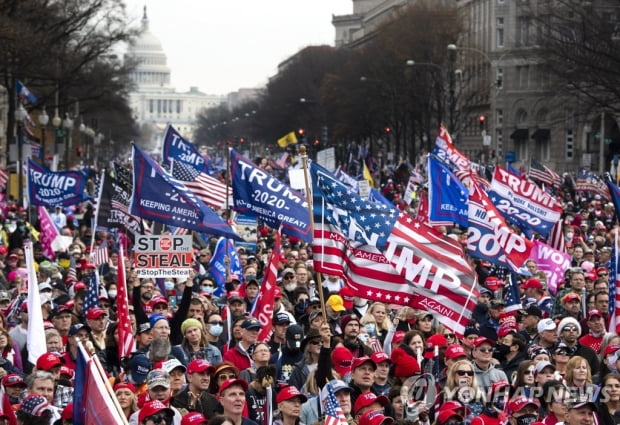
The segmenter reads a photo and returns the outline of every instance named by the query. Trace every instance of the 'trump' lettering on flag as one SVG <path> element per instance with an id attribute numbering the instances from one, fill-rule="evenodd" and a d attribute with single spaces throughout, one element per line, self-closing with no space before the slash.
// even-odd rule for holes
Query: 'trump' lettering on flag
<path id="1" fill-rule="evenodd" d="M 465 258 L 462 248 L 458 243 L 442 235 L 408 215 L 382 204 L 374 204 L 364 200 L 356 194 L 349 191 L 328 172 L 312 162 L 315 227 L 315 237 L 313 245 L 317 247 L 314 263 L 316 269 L 327 273 L 344 274 L 348 284 L 365 297 L 383 302 L 414 306 L 437 314 L 439 320 L 456 333 L 462 334 L 475 305 L 478 294 L 475 288 L 475 274 Z M 340 235 L 330 225 L 340 230 Z M 324 219 L 330 224 L 325 226 Z"/>
<path id="2" fill-rule="evenodd" d="M 130 204 L 130 212 L 137 216 L 173 226 L 235 239 L 240 239 L 227 222 L 220 217 L 201 201 L 182 184 L 167 173 L 147 155 L 142 152 L 137 146 L 133 145 L 133 157 L 134 189 Z"/>
<path id="3" fill-rule="evenodd" d="M 464 227 L 468 227 L 468 209 L 467 205 L 468 195 L 468 190 L 462 182 L 442 163 L 431 155 L 428 156 L 428 173 L 430 214 L 429 221 L 432 225 L 451 225 L 456 223 Z"/>
<path id="4" fill-rule="evenodd" d="M 85 190 L 86 182 L 86 176 L 82 173 L 78 171 L 70 171 L 54 172 L 28 158 L 28 187 L 29 201 L 32 205 L 54 207 L 58 205 L 67 206 L 77 204 L 86 200 L 90 199 Z"/>
<path id="5" fill-rule="evenodd" d="M 233 241 L 222 237 L 217 242 L 211 258 L 209 272 L 214 279 L 218 286 L 214 291 L 214 295 L 219 297 L 224 295 L 226 291 L 225 286 L 226 272 L 228 271 L 232 274 L 237 274 L 241 278 L 243 269 L 242 268 L 238 254 Z M 228 268 L 225 263 L 225 256 L 228 256 L 229 262 Z"/>
<path id="6" fill-rule="evenodd" d="M 32 104 L 36 103 L 38 99 L 37 98 L 19 79 L 16 79 L 16 93 L 21 99 L 26 100 L 30 103 Z"/>
<path id="7" fill-rule="evenodd" d="M 476 183 L 470 188 L 469 203 L 469 223 L 467 248 L 471 256 L 485 260 L 507 267 L 518 274 L 520 268 L 530 256 L 534 244 L 524 237 L 513 232 L 485 193 Z"/>
<path id="8" fill-rule="evenodd" d="M 447 129 L 442 125 L 439 130 L 436 140 L 436 145 L 433 153 L 446 163 L 451 163 L 460 170 L 469 170 L 471 167 L 471 163 L 468 157 L 460 152 L 454 145 Z"/>
<path id="9" fill-rule="evenodd" d="M 534 248 L 531 254 L 531 258 L 536 261 L 538 269 L 544 272 L 547 276 L 547 287 L 553 296 L 557 293 L 558 283 L 564 279 L 564 271 L 571 267 L 571 257 L 567 253 L 559 251 L 546 244 L 539 241 L 534 241 Z"/>
<path id="10" fill-rule="evenodd" d="M 162 148 L 162 161 L 165 163 L 169 163 L 170 159 L 192 166 L 200 171 L 206 171 L 206 163 L 205 159 L 191 142 L 183 138 L 176 130 L 173 126 L 169 125 L 164 136 Z"/>
<path id="11" fill-rule="evenodd" d="M 530 238 L 536 232 L 547 238 L 552 228 L 561 217 L 562 209 L 554 197 L 542 190 L 534 183 L 514 175 L 505 170 L 497 165 L 495 169 L 489 196 L 493 203 L 504 218 L 524 231 Z"/>
<path id="12" fill-rule="evenodd" d="M 278 229 L 274 246 L 260 290 L 258 297 L 253 307 L 252 315 L 258 319 L 262 326 L 258 336 L 258 341 L 269 341 L 271 337 L 273 328 L 272 323 L 275 298 L 274 293 L 277 283 L 278 266 L 281 253 L 281 235 Z"/>
<path id="13" fill-rule="evenodd" d="M 261 218 L 272 228 L 278 228 L 282 225 L 282 233 L 301 239 L 307 242 L 311 242 L 312 238 L 308 214 L 308 204 L 305 198 L 299 193 L 259 168 L 235 151 L 231 149 L 231 166 L 234 206 L 235 210 L 243 213 Z"/>

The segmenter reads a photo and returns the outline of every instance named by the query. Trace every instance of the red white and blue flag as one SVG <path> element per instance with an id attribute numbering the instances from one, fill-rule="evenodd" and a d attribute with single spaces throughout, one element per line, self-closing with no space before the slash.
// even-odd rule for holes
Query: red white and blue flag
<path id="1" fill-rule="evenodd" d="M 271 257 L 269 260 L 263 281 L 260 287 L 260 292 L 251 312 L 252 316 L 256 317 L 260 321 L 262 326 L 258 336 L 258 341 L 269 341 L 271 337 L 273 327 L 271 326 L 273 317 L 275 297 L 274 293 L 277 283 L 278 269 L 281 252 L 281 234 L 278 230 Z"/>

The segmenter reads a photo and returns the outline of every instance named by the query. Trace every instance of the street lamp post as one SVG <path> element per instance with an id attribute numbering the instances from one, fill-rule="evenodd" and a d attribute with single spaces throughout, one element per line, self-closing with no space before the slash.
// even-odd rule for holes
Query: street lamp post
<path id="1" fill-rule="evenodd" d="M 62 123 L 62 126 L 65 132 L 66 141 L 65 144 L 65 169 L 69 170 L 69 163 L 70 155 L 69 153 L 71 148 L 72 142 L 72 132 L 74 124 L 73 120 L 70 117 L 68 112 L 65 117 Z"/>
<path id="2" fill-rule="evenodd" d="M 42 111 L 39 115 L 38 119 L 41 126 L 41 134 L 42 152 L 43 156 L 42 161 L 45 165 L 46 151 L 46 127 L 49 122 L 49 117 L 46 112 L 45 108 L 44 106 Z"/>
<path id="3" fill-rule="evenodd" d="M 22 177 L 23 172 L 22 157 L 23 159 L 22 144 L 22 129 L 23 123 L 27 115 L 26 111 L 21 104 L 15 111 L 15 120 L 17 125 L 16 138 L 17 158 L 16 171 L 18 186 L 18 205 L 21 206 L 23 205 L 23 175 Z"/>

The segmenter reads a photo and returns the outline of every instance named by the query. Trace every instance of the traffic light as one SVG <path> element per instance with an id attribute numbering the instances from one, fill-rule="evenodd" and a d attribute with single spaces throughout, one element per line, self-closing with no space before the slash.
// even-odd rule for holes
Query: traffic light
<path id="1" fill-rule="evenodd" d="M 384 127 L 384 131 L 386 134 L 390 134 L 392 131 L 392 130 L 390 126 L 386 126 Z"/>
<path id="2" fill-rule="evenodd" d="M 299 128 L 297 131 L 298 136 L 303 137 L 304 137 L 305 131 L 303 128 Z"/>
<path id="3" fill-rule="evenodd" d="M 479 114 L 478 119 L 480 130 L 482 130 L 485 128 L 486 120 L 486 116 L 484 115 L 480 115 Z"/>
<path id="4" fill-rule="evenodd" d="M 82 148 L 81 147 L 77 147 L 76 149 L 76 153 L 77 157 L 81 157 L 82 152 Z"/>
<path id="5" fill-rule="evenodd" d="M 320 145 L 320 141 L 319 139 L 315 139 L 313 142 L 314 147 L 315 146 L 319 146 Z"/>

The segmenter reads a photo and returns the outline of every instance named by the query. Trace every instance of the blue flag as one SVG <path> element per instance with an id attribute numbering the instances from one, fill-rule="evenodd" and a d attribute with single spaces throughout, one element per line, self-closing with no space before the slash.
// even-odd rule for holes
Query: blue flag
<path id="1" fill-rule="evenodd" d="M 380 203 L 384 204 L 389 207 L 393 207 L 395 205 L 389 201 L 385 196 L 383 196 L 381 192 L 374 188 L 371 188 L 368 199 L 372 202 Z"/>
<path id="2" fill-rule="evenodd" d="M 84 351 L 78 347 L 76 359 L 74 383 L 73 402 L 73 424 L 78 425 L 84 425 L 84 400 L 86 392 L 86 370 L 87 362 L 84 356 Z"/>
<path id="3" fill-rule="evenodd" d="M 168 174 L 147 155 L 134 145 L 133 150 L 133 171 L 134 189 L 130 205 L 131 214 L 168 225 L 235 239 L 240 239 L 229 224 L 201 201 L 181 183 Z"/>
<path id="4" fill-rule="evenodd" d="M 172 165 L 170 159 L 173 159 L 186 165 L 190 166 L 200 172 L 207 172 L 207 166 L 205 158 L 201 155 L 193 144 L 189 141 L 185 139 L 170 125 L 169 125 L 164 136 L 162 151 L 162 161 L 167 164 Z"/>
<path id="5" fill-rule="evenodd" d="M 299 193 L 255 165 L 250 161 L 231 149 L 231 165 L 234 209 L 239 212 L 258 217 L 271 227 L 276 229 L 282 226 L 282 233 L 295 237 L 310 243 L 312 238 L 307 200 Z"/>
<path id="6" fill-rule="evenodd" d="M 442 162 L 430 155 L 429 154 L 428 167 L 429 209 L 429 218 L 431 223 L 436 224 L 450 225 L 454 223 L 464 227 L 468 227 L 468 190 L 463 184 Z"/>
<path id="7" fill-rule="evenodd" d="M 19 79 L 16 79 L 16 92 L 19 97 L 25 100 L 27 100 L 32 104 L 36 103 L 38 99 L 37 98 Z"/>
<path id="8" fill-rule="evenodd" d="M 59 205 L 66 206 L 73 205 L 91 199 L 86 192 L 85 188 L 86 184 L 86 176 L 82 173 L 78 171 L 68 171 L 54 172 L 28 158 L 28 189 L 29 201 L 31 205 L 54 207 Z"/>
<path id="9" fill-rule="evenodd" d="M 210 265 L 209 272 L 216 282 L 219 287 L 214 291 L 214 295 L 219 297 L 226 293 L 225 286 L 226 271 L 225 256 L 228 255 L 230 262 L 230 274 L 237 274 L 240 280 L 242 279 L 242 269 L 238 253 L 232 240 L 224 238 L 220 238 L 217 243 L 210 261 Z"/>

